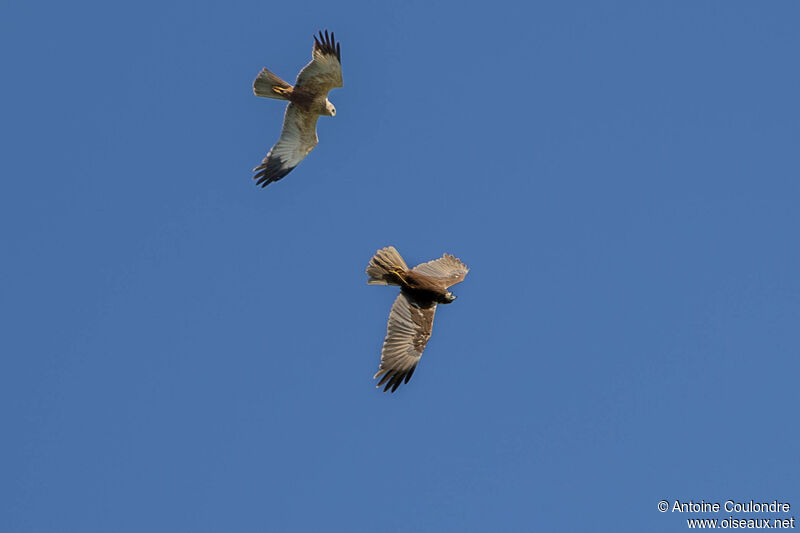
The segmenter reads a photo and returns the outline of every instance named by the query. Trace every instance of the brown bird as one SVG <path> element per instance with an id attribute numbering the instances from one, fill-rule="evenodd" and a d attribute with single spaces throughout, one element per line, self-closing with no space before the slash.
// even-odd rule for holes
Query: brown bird
<path id="1" fill-rule="evenodd" d="M 311 61 L 298 74 L 294 87 L 265 68 L 258 75 L 253 84 L 253 89 L 256 96 L 290 101 L 285 113 L 280 139 L 271 149 L 260 165 L 255 168 L 257 184 L 263 187 L 284 177 L 298 165 L 318 143 L 316 126 L 319 116 L 335 116 L 336 109 L 327 98 L 329 90 L 343 86 L 341 66 L 340 45 L 335 41 L 334 34 L 326 32 L 319 31 L 319 40 L 315 35 Z"/>
<path id="2" fill-rule="evenodd" d="M 464 279 L 469 270 L 459 259 L 446 253 L 439 259 L 423 263 L 409 270 L 403 259 L 394 247 L 390 246 L 380 250 L 372 257 L 366 270 L 369 277 L 367 283 L 371 285 L 399 285 L 401 290 L 392 307 L 388 322 L 386 337 L 383 344 L 380 367 L 374 378 L 381 378 L 377 387 L 385 386 L 384 390 L 394 392 L 401 383 L 408 383 L 418 363 L 431 334 L 433 320 L 437 304 L 449 304 L 457 298 L 448 288 Z"/>

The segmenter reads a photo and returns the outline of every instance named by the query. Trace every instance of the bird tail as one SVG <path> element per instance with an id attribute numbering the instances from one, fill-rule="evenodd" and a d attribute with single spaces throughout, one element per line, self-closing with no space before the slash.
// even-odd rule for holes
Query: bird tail
<path id="1" fill-rule="evenodd" d="M 402 257 L 393 246 L 389 246 L 380 250 L 372 257 L 366 270 L 366 272 L 369 277 L 367 283 L 371 285 L 400 285 L 397 281 L 397 277 L 394 273 L 395 269 L 409 270 Z"/>
<path id="2" fill-rule="evenodd" d="M 256 96 L 284 100 L 288 100 L 293 88 L 290 84 L 286 82 L 264 67 L 253 83 L 253 89 Z"/>

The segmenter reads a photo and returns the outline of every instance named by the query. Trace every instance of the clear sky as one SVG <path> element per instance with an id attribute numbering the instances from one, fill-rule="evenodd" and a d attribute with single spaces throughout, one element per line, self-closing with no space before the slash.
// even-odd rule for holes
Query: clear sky
<path id="1" fill-rule="evenodd" d="M 788 501 L 800 517 L 799 388 L 800 365 L 800 68 L 800 6 L 795 2 L 381 2 L 11 2 L 0 5 L 2 151 L 0 335 L 0 530 L 9 532 L 516 531 L 684 531 L 686 514 L 658 512 L 658 501 Z M 439 308 L 430 342 L 412 381 L 392 396 L 375 390 L 373 378 L 395 288 L 367 286 L 364 268 L 376 249 L 393 244 L 411 265 L 453 252 L 471 268 L 454 304 Z M 319 119 L 320 145 L 290 175 L 263 190 L 254 185 L 251 172 L 278 138 L 285 104 L 253 96 L 251 82 L 264 65 L 291 82 L 310 57 L 313 33 L 328 27 L 341 41 L 344 87 L 330 93 L 338 115 Z"/>

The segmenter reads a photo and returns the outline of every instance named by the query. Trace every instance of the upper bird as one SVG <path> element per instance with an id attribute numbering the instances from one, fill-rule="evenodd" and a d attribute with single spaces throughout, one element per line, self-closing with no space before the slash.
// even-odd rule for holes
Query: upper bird
<path id="1" fill-rule="evenodd" d="M 368 284 L 385 285 L 399 285 L 401 290 L 392 307 L 388 321 L 387 332 L 383 345 L 379 370 L 373 378 L 382 377 L 377 386 L 385 385 L 384 392 L 390 389 L 393 393 L 403 382 L 408 383 L 420 359 L 431 333 L 433 320 L 437 304 L 449 304 L 457 298 L 447 288 L 464 280 L 469 269 L 454 255 L 444 254 L 441 258 L 418 265 L 411 270 L 394 247 L 390 246 L 380 250 L 372 257 L 367 268 Z"/>
<path id="2" fill-rule="evenodd" d="M 312 60 L 299 72 L 294 87 L 265 68 L 258 75 L 253 84 L 253 89 L 256 96 L 290 101 L 285 113 L 280 139 L 271 149 L 260 165 L 254 169 L 257 184 L 263 187 L 284 177 L 296 167 L 318 143 L 316 128 L 317 119 L 320 115 L 335 116 L 336 109 L 326 97 L 330 89 L 343 87 L 342 79 L 340 45 L 335 41 L 334 34 L 319 31 L 319 37 L 314 36 L 314 45 L 312 51 Z"/>

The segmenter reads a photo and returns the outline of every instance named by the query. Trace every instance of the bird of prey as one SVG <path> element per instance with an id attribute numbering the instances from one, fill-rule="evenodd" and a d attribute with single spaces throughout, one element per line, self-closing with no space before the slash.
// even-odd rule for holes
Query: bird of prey
<path id="1" fill-rule="evenodd" d="M 369 277 L 367 283 L 371 285 L 398 285 L 402 289 L 394 302 L 389 317 L 386 336 L 383 344 L 380 367 L 374 378 L 381 378 L 376 387 L 385 386 L 384 390 L 394 392 L 402 382 L 408 383 L 419 361 L 431 333 L 433 320 L 437 304 L 449 304 L 457 298 L 447 288 L 462 281 L 468 272 L 468 268 L 457 258 L 445 253 L 441 258 L 421 264 L 409 270 L 403 259 L 394 247 L 390 246 L 380 250 L 372 257 L 366 270 Z"/>
<path id="2" fill-rule="evenodd" d="M 335 41 L 333 33 L 326 30 L 324 34 L 320 30 L 319 38 L 315 35 L 311 61 L 299 72 L 294 87 L 263 67 L 253 84 L 253 89 L 256 96 L 290 101 L 285 113 L 281 135 L 278 141 L 271 149 L 260 165 L 254 169 L 257 184 L 263 187 L 284 177 L 296 167 L 318 143 L 316 128 L 317 119 L 320 115 L 335 116 L 336 109 L 327 98 L 329 90 L 343 86 L 342 79 L 340 45 Z"/>

